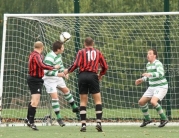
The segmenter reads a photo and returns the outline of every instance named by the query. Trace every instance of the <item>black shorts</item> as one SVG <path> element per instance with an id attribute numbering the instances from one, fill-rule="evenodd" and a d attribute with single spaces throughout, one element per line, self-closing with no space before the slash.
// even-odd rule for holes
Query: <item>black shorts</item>
<path id="1" fill-rule="evenodd" d="M 32 94 L 41 94 L 43 85 L 43 81 L 44 82 L 42 78 L 38 78 L 29 76 L 27 78 L 27 82 L 32 96 Z"/>
<path id="2" fill-rule="evenodd" d="M 79 75 L 78 85 L 79 87 L 79 94 L 88 94 L 88 93 L 92 94 L 99 93 L 100 91 L 98 76 L 96 73 L 92 72 L 81 72 Z"/>

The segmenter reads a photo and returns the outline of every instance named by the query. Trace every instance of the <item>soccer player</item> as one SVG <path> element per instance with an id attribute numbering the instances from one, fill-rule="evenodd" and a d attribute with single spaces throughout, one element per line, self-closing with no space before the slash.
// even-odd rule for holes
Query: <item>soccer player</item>
<path id="1" fill-rule="evenodd" d="M 149 82 L 149 86 L 148 88 L 139 101 L 139 105 L 143 113 L 144 117 L 143 123 L 139 126 L 142 127 L 143 127 L 152 122 L 152 121 L 148 112 L 148 103 L 149 101 L 156 110 L 160 116 L 161 120 L 160 125 L 157 127 L 164 127 L 168 122 L 168 120 L 161 106 L 158 102 L 159 101 L 160 101 L 164 98 L 167 93 L 168 87 L 168 83 L 164 75 L 164 69 L 162 63 L 156 58 L 158 57 L 157 52 L 155 49 L 149 49 L 148 52 L 147 56 L 148 62 L 146 66 L 147 72 L 142 74 L 143 77 L 135 81 L 135 84 L 138 85 L 147 80 L 148 78 Z"/>
<path id="2" fill-rule="evenodd" d="M 102 132 L 101 120 L 102 118 L 102 104 L 100 90 L 99 84 L 99 80 L 101 80 L 103 75 L 105 75 L 106 71 L 107 71 L 108 67 L 103 55 L 102 54 L 99 50 L 94 48 L 94 42 L 92 38 L 91 37 L 87 37 L 84 42 L 84 46 L 86 47 L 78 51 L 76 58 L 76 59 L 69 69 L 64 71 L 65 74 L 72 72 L 78 67 L 79 67 L 79 72 L 80 70 L 78 83 L 80 98 L 80 115 L 82 126 L 80 130 L 82 132 L 86 132 L 86 108 L 88 100 L 88 93 L 92 94 L 93 99 L 94 99 L 96 114 L 96 123 L 97 121 L 96 130 L 97 128 L 98 132 Z M 101 70 L 98 75 L 98 68 L 100 64 Z"/>
<path id="3" fill-rule="evenodd" d="M 29 69 L 28 73 L 29 75 L 27 78 L 27 82 L 30 89 L 31 95 L 31 101 L 28 106 L 27 119 L 25 119 L 25 123 L 34 130 L 38 130 L 36 126 L 35 124 L 34 126 L 34 118 L 36 113 L 36 109 L 40 100 L 41 90 L 42 92 L 43 81 L 42 77 L 44 76 L 44 72 L 43 69 L 51 70 L 60 68 L 59 67 L 59 65 L 55 65 L 51 66 L 44 64 L 42 58 L 41 53 L 43 52 L 44 46 L 42 42 L 38 41 L 34 43 L 34 51 L 30 53 L 28 64 L 28 69 Z"/>
<path id="4" fill-rule="evenodd" d="M 60 90 L 64 95 L 64 97 L 69 104 L 71 105 L 72 109 L 72 111 L 76 113 L 77 114 L 79 114 L 79 108 L 75 103 L 73 96 L 70 91 L 67 87 L 63 78 L 63 77 L 68 78 L 68 75 L 66 75 L 62 72 L 65 70 L 65 67 L 64 67 L 61 54 L 63 53 L 64 49 L 64 45 L 62 42 L 58 41 L 57 41 L 53 43 L 53 47 L 52 51 L 47 54 L 45 58 L 44 63 L 45 63 L 52 66 L 56 64 L 60 65 L 60 68 L 57 70 L 48 71 L 50 70 L 44 70 L 45 74 L 43 78 L 44 82 L 44 85 L 46 88 L 47 93 L 49 93 L 51 97 L 52 101 L 52 106 L 57 118 L 57 121 L 61 127 L 65 126 L 64 121 L 63 123 L 62 118 L 60 112 L 60 107 L 59 103 L 58 94 L 57 92 Z M 62 73 L 59 73 L 60 72 Z M 64 75 L 61 75 L 62 74 Z"/>

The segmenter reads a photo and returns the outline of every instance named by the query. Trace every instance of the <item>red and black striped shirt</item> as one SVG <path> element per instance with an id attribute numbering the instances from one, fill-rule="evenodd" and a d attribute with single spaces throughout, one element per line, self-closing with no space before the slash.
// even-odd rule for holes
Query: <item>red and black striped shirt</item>
<path id="1" fill-rule="evenodd" d="M 31 52 L 29 57 L 28 66 L 29 72 L 28 72 L 30 76 L 34 77 L 41 78 L 44 76 L 44 69 L 51 70 L 55 69 L 54 68 L 53 66 L 45 65 L 47 64 L 43 63 L 42 57 L 43 56 L 36 51 L 32 51 L 34 52 Z"/>
<path id="2" fill-rule="evenodd" d="M 80 71 L 81 72 L 88 71 L 98 73 L 99 66 L 101 68 L 100 73 L 101 76 L 105 74 L 108 68 L 106 61 L 104 57 L 100 51 L 94 48 L 85 48 L 80 50 L 79 50 L 77 54 L 76 58 L 73 64 L 69 69 L 68 67 L 68 72 L 73 72 L 78 66 Z"/>

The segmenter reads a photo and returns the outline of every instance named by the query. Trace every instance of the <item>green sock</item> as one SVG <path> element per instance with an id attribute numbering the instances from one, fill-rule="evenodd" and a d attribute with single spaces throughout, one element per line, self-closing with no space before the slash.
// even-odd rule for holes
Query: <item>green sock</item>
<path id="1" fill-rule="evenodd" d="M 60 111 L 60 106 L 58 100 L 59 99 L 52 99 L 52 107 L 57 117 L 57 119 L 60 119 L 61 118 Z"/>
<path id="2" fill-rule="evenodd" d="M 150 116 L 148 112 L 148 104 L 147 104 L 143 106 L 140 106 L 141 109 L 143 113 L 145 121 L 146 120 L 151 120 Z"/>
<path id="3" fill-rule="evenodd" d="M 70 103 L 72 108 L 74 109 L 78 107 L 74 102 L 72 103 Z"/>
<path id="4" fill-rule="evenodd" d="M 58 113 L 56 114 L 57 118 L 57 119 L 61 119 L 61 117 L 60 113 Z"/>
<path id="5" fill-rule="evenodd" d="M 157 104 L 155 107 L 156 110 L 160 116 L 161 120 L 167 120 L 167 118 L 163 111 L 163 110 L 160 104 Z"/>
<path id="6" fill-rule="evenodd" d="M 74 102 L 73 95 L 69 92 L 65 94 L 64 93 L 64 97 L 69 104 L 70 102 L 70 104 L 73 109 L 77 107 L 77 106 Z"/>

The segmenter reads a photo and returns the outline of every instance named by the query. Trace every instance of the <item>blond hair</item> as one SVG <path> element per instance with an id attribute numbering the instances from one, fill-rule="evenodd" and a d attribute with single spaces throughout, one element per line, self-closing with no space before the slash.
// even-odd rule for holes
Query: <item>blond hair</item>
<path id="1" fill-rule="evenodd" d="M 43 47 L 44 46 L 42 42 L 40 41 L 38 41 L 34 43 L 34 48 L 37 48 L 38 49 Z"/>

